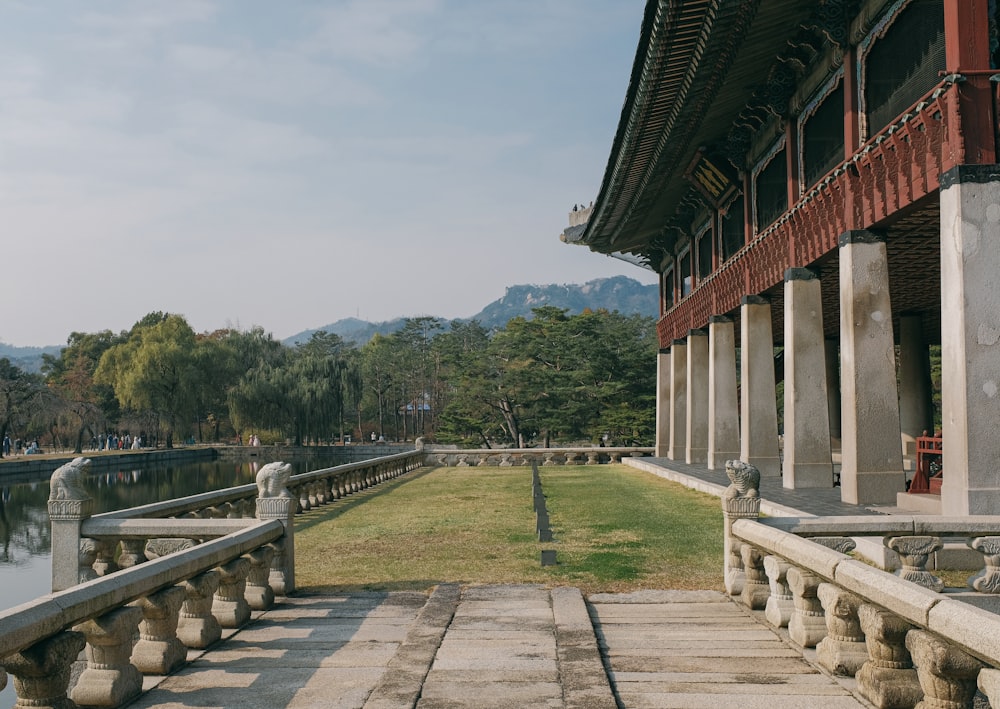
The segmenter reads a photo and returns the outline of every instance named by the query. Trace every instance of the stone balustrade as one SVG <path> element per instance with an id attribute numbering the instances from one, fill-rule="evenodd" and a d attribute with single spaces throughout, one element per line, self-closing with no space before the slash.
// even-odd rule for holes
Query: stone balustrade
<path id="1" fill-rule="evenodd" d="M 142 691 L 142 674 L 168 674 L 186 662 L 188 648 L 204 648 L 220 639 L 223 628 L 237 628 L 249 621 L 252 611 L 269 609 L 276 597 L 294 591 L 294 515 L 396 477 L 422 465 L 423 453 L 415 451 L 290 476 L 291 466 L 280 462 L 264 465 L 253 484 L 92 516 L 92 502 L 82 484 L 90 461 L 81 457 L 59 468 L 51 477 L 49 511 L 52 528 L 53 593 L 0 613 L 0 685 L 10 675 L 21 706 L 52 707 L 79 705 L 114 707 L 126 705 Z M 87 665 L 70 689 L 71 665 L 85 648 Z"/>
<path id="2" fill-rule="evenodd" d="M 538 465 L 595 465 L 621 462 L 623 457 L 637 457 L 652 456 L 655 450 L 651 447 L 599 447 L 565 448 L 456 449 L 430 446 L 425 446 L 423 452 L 427 463 L 451 467 L 470 467 L 487 466 L 512 467 Z"/>
<path id="3" fill-rule="evenodd" d="M 816 660 L 831 673 L 855 677 L 859 693 L 878 708 L 945 707 L 956 709 L 973 707 L 977 686 L 994 706 L 1000 706 L 1000 613 L 1000 584 L 997 579 L 1000 542 L 1000 516 L 939 517 L 919 516 L 760 518 L 756 483 L 739 485 L 734 484 L 723 498 L 727 551 L 724 571 L 728 593 L 752 609 L 765 609 L 764 619 L 776 627 L 786 627 L 790 640 L 804 648 L 816 648 Z M 943 539 L 960 539 L 983 556 L 983 569 L 969 580 L 969 590 L 944 589 L 940 579 L 926 568 L 928 556 L 941 547 Z M 857 537 L 882 537 L 886 547 L 898 553 L 903 565 L 893 574 L 850 556 Z"/>

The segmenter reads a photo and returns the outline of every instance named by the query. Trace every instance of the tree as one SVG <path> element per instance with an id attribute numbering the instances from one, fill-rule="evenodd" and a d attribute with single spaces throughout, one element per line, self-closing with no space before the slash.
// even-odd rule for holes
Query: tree
<path id="1" fill-rule="evenodd" d="M 0 358 L 0 441 L 11 432 L 11 426 L 17 424 L 25 426 L 30 418 L 33 406 L 42 400 L 45 390 L 39 376 L 25 372 L 11 363 L 8 358 Z"/>

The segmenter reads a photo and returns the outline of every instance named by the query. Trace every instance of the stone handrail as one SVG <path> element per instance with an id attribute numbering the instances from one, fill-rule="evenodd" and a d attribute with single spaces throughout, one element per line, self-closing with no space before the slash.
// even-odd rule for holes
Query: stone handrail
<path id="1" fill-rule="evenodd" d="M 653 455 L 654 447 L 585 447 L 537 448 L 461 449 L 454 449 L 427 445 L 423 450 L 426 460 L 440 465 L 458 467 L 496 465 L 502 467 L 529 466 L 533 463 L 543 465 L 591 465 L 620 462 L 623 457 L 640 457 Z"/>
<path id="2" fill-rule="evenodd" d="M 725 585 L 727 592 L 752 610 L 763 610 L 766 620 L 777 628 L 787 628 L 789 640 L 803 648 L 816 648 L 816 659 L 828 672 L 856 677 L 858 693 L 877 707 L 938 707 L 972 708 L 977 685 L 995 707 L 1000 704 L 1000 615 L 979 605 L 1000 607 L 997 603 L 979 603 L 962 593 L 942 592 L 944 583 L 925 568 L 928 556 L 940 548 L 943 537 L 965 537 L 969 547 L 983 554 L 984 567 L 968 584 L 983 597 L 1000 601 L 1000 521 L 998 516 L 945 517 L 915 516 L 804 518 L 758 518 L 760 500 L 753 485 L 736 490 L 736 479 L 722 499 L 725 521 Z M 893 574 L 849 556 L 855 546 L 852 537 L 883 536 L 885 545 L 899 554 L 903 567 Z"/>

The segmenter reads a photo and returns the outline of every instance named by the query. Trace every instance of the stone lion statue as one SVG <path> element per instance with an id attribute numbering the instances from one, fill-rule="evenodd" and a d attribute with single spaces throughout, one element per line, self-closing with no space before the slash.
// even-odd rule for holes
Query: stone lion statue
<path id="1" fill-rule="evenodd" d="M 61 466 L 54 471 L 50 480 L 50 500 L 87 500 L 89 496 L 82 486 L 82 475 L 87 472 L 91 463 L 90 458 L 78 457 L 73 460 Z"/>
<path id="2" fill-rule="evenodd" d="M 760 472 L 755 466 L 740 460 L 727 460 L 725 464 L 726 473 L 731 482 L 724 494 L 724 498 L 731 499 L 740 497 L 753 498 L 759 497 Z"/>
<path id="3" fill-rule="evenodd" d="M 291 494 L 286 487 L 293 467 L 288 463 L 278 461 L 265 464 L 257 474 L 256 479 L 259 498 L 270 498 L 277 497 L 290 498 Z"/>

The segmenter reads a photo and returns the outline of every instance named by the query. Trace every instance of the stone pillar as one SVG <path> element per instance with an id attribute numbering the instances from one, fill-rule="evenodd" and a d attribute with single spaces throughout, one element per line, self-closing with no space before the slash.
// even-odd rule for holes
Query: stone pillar
<path id="1" fill-rule="evenodd" d="M 50 496 L 48 502 L 48 511 L 51 527 L 52 592 L 65 590 L 79 584 L 81 576 L 81 538 L 80 531 L 83 520 L 92 516 L 93 501 L 82 487 L 82 476 L 89 469 L 90 459 L 79 457 L 69 463 L 62 465 L 53 472 L 50 481 Z"/>
<path id="2" fill-rule="evenodd" d="M 668 458 L 672 460 L 683 460 L 685 456 L 686 442 L 687 398 L 687 341 L 680 339 L 674 339 L 671 349 L 670 370 L 670 401 L 671 408 Z"/>
<path id="3" fill-rule="evenodd" d="M 785 272 L 784 367 L 784 441 L 783 484 L 785 488 L 830 488 L 834 485 L 827 396 L 825 353 L 820 280 L 811 270 L 792 267 Z"/>
<path id="4" fill-rule="evenodd" d="M 904 454 L 911 457 L 915 455 L 916 438 L 922 435 L 926 431 L 932 434 L 934 430 L 933 419 L 931 371 L 929 348 L 924 338 L 921 316 L 916 315 L 902 315 L 900 319 L 899 350 L 899 404 L 902 450 Z"/>
<path id="5" fill-rule="evenodd" d="M 741 592 L 741 602 L 752 610 L 765 610 L 770 593 L 770 588 L 764 565 L 765 554 L 759 549 L 748 544 L 742 544 L 740 550 L 744 571 L 744 580 Z"/>
<path id="6" fill-rule="evenodd" d="M 128 703 L 142 692 L 142 673 L 131 663 L 130 658 L 138 633 L 138 627 L 143 612 L 136 606 L 126 606 L 112 611 L 76 626 L 75 630 L 83 633 L 87 640 L 86 652 L 87 667 L 81 674 L 71 693 L 72 700 L 78 705 L 115 707 Z"/>
<path id="7" fill-rule="evenodd" d="M 997 433 L 997 422 L 1000 418 L 1000 293 L 996 280 L 1000 269 L 1000 249 L 996 240 L 1000 225 L 1000 172 L 995 165 L 962 165 L 943 174 L 940 180 L 942 380 L 943 458 L 942 515 L 992 514 L 1000 508 L 1000 480 L 996 473 L 996 461 L 1000 459 L 1000 437 Z"/>
<path id="8" fill-rule="evenodd" d="M 757 467 L 763 477 L 779 478 L 781 474 L 778 439 L 776 389 L 771 307 L 769 301 L 759 296 L 744 296 L 741 302 L 741 375 L 740 459 Z"/>
<path id="9" fill-rule="evenodd" d="M 855 675 L 859 693 L 877 707 L 888 709 L 908 709 L 916 704 L 923 696 L 911 658 L 905 644 L 906 635 L 913 627 L 900 617 L 875 605 L 864 603 L 857 610 L 868 653 L 868 659 Z"/>
<path id="10" fill-rule="evenodd" d="M 827 636 L 817 644 L 817 659 L 819 664 L 834 674 L 853 677 L 868 659 L 864 635 L 861 629 L 858 611 L 862 602 L 861 598 L 833 584 L 823 582 L 818 589 L 818 596 L 825 612 Z"/>
<path id="11" fill-rule="evenodd" d="M 711 316 L 709 326 L 709 367 L 708 442 L 707 463 L 710 470 L 724 469 L 726 460 L 738 458 L 740 454 L 740 431 L 736 365 L 736 352 L 733 319 L 723 316 Z"/>
<path id="12" fill-rule="evenodd" d="M 295 590 L 294 531 L 294 515 L 296 511 L 296 504 L 286 486 L 291 472 L 291 465 L 283 462 L 269 463 L 258 474 L 258 483 L 259 495 L 256 502 L 256 515 L 259 520 L 278 519 L 284 526 L 284 535 L 274 543 L 275 552 L 272 562 L 270 578 L 270 585 L 276 595 L 287 596 Z"/>
<path id="13" fill-rule="evenodd" d="M 180 611 L 186 596 L 185 590 L 178 586 L 172 586 L 137 601 L 135 605 L 142 610 L 142 620 L 139 625 L 139 639 L 132 651 L 132 662 L 143 674 L 164 675 L 169 674 L 186 662 L 187 649 L 177 636 L 177 630 Z"/>
<path id="14" fill-rule="evenodd" d="M 804 648 L 815 647 L 826 636 L 827 632 L 822 606 L 817 594 L 821 579 L 809 571 L 793 566 L 787 571 L 787 580 L 793 596 L 794 612 L 788 624 L 789 638 Z"/>
<path id="15" fill-rule="evenodd" d="M 669 349 L 660 349 L 657 358 L 657 380 L 656 407 L 655 412 L 656 420 L 655 457 L 665 457 L 669 456 L 672 400 L 671 402 L 671 354 Z"/>
<path id="16" fill-rule="evenodd" d="M 78 632 L 66 631 L 47 638 L 16 654 L 3 658 L 0 662 L 13 678 L 13 686 L 18 699 L 15 708 L 30 707 L 37 709 L 69 709 L 75 706 L 67 697 L 72 665 L 86 644 L 84 635 Z"/>
<path id="17" fill-rule="evenodd" d="M 841 383 L 841 373 L 840 344 L 838 340 L 828 339 L 824 341 L 825 353 L 827 396 L 827 404 L 830 427 L 830 433 L 831 439 L 841 440 L 843 435 L 842 426 Z"/>
<path id="18" fill-rule="evenodd" d="M 250 569 L 250 561 L 243 556 L 218 567 L 220 583 L 213 600 L 212 611 L 222 628 L 237 628 L 242 626 L 250 619 L 251 611 L 245 597 L 246 579 Z"/>
<path id="19" fill-rule="evenodd" d="M 788 562 L 777 556 L 767 556 L 764 560 L 764 567 L 769 581 L 770 593 L 765 608 L 765 618 L 774 626 L 780 628 L 787 626 L 794 611 L 794 605 L 792 593 L 788 586 L 786 574 L 790 566 Z"/>
<path id="20" fill-rule="evenodd" d="M 928 709 L 940 707 L 972 707 L 977 687 L 977 674 L 985 667 L 984 663 L 927 631 L 921 630 L 912 630 L 907 633 L 905 644 L 912 657 L 924 697 L 918 706 Z"/>
<path id="21" fill-rule="evenodd" d="M 884 235 L 866 230 L 856 230 L 841 234 L 839 251 L 840 271 L 842 438 L 841 493 L 843 501 L 854 504 L 877 503 L 895 503 L 897 493 L 906 490 L 899 439 L 900 424 L 894 341 L 886 249 Z"/>
<path id="22" fill-rule="evenodd" d="M 275 596 L 269 584 L 270 574 L 273 558 L 277 549 L 272 545 L 266 545 L 250 552 L 246 556 L 249 560 L 251 565 L 247 580 L 247 584 L 245 596 L 248 604 L 252 610 L 267 610 L 273 605 Z"/>
<path id="23" fill-rule="evenodd" d="M 687 392 L 685 458 L 686 464 L 700 464 L 707 463 L 708 451 L 709 407 L 709 346 L 707 334 L 704 330 L 690 330 L 688 335 L 687 378 Z"/>
<path id="24" fill-rule="evenodd" d="M 180 612 L 177 636 L 186 647 L 200 649 L 207 647 L 221 638 L 221 626 L 212 613 L 213 597 L 220 584 L 220 577 L 218 571 L 210 570 L 179 584 L 186 591 L 186 597 Z"/>

